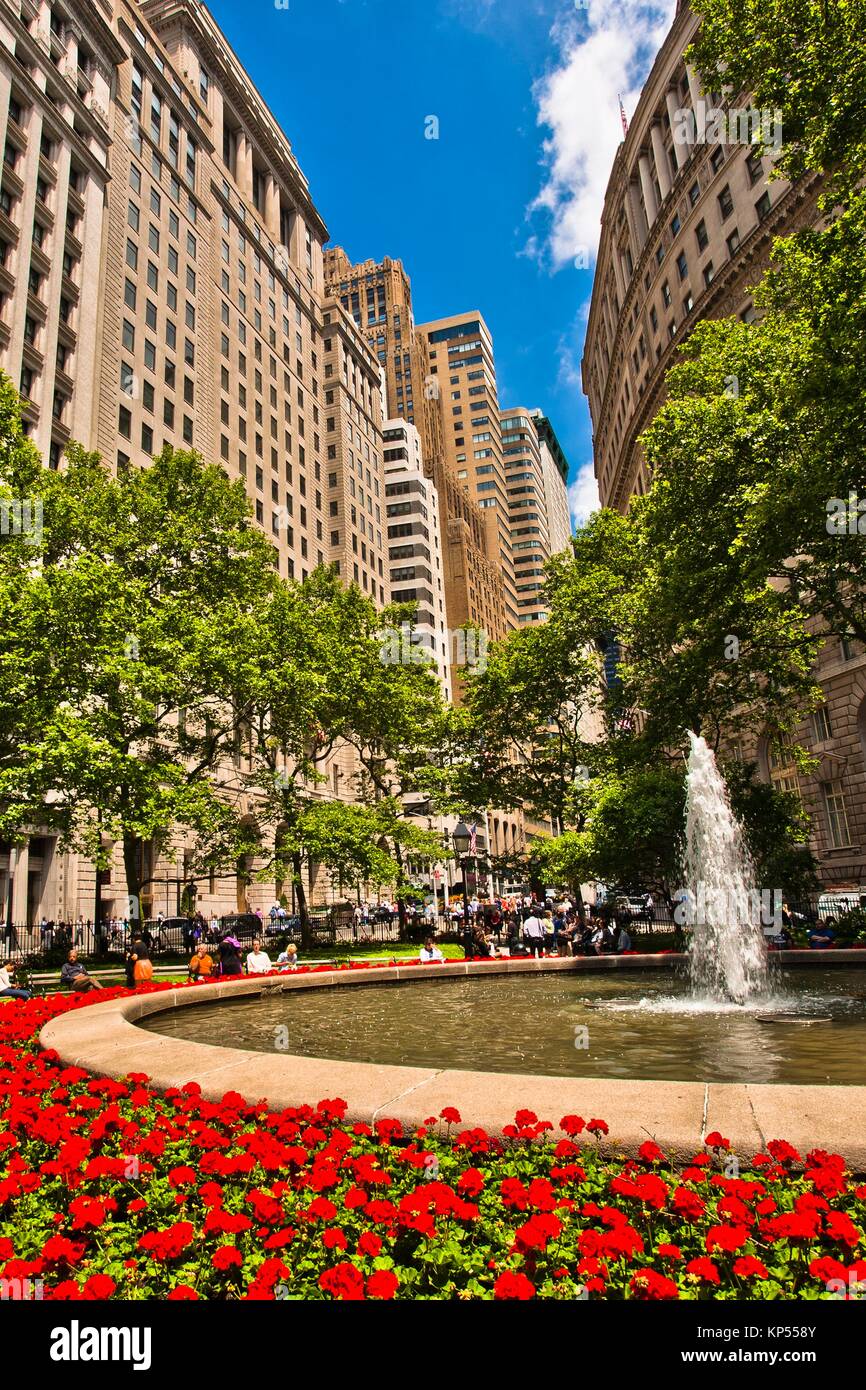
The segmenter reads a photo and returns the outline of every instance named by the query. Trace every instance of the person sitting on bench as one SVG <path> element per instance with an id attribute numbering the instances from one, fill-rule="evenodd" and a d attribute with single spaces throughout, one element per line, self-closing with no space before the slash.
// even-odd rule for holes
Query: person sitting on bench
<path id="1" fill-rule="evenodd" d="M 15 963 L 11 962 L 6 967 L 0 967 L 0 997 L 7 997 L 26 1001 L 31 998 L 31 990 L 14 987 L 11 979 L 17 968 Z"/>
<path id="2" fill-rule="evenodd" d="M 78 959 L 78 949 L 72 948 L 68 953 L 67 960 L 64 964 L 61 971 L 61 985 L 68 987 L 76 991 L 84 991 L 101 989 L 103 985 L 89 974 L 83 964 Z"/>

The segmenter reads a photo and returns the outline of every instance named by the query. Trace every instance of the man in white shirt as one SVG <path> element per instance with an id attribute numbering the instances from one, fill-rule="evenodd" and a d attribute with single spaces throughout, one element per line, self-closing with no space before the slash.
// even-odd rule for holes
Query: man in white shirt
<path id="1" fill-rule="evenodd" d="M 250 975 L 267 973 L 273 968 L 268 954 L 261 949 L 261 942 L 257 937 L 252 944 L 252 950 L 247 954 L 246 961 L 247 973 Z"/>
<path id="2" fill-rule="evenodd" d="M 522 932 L 524 940 L 530 951 L 535 956 L 539 957 L 543 954 L 544 932 L 544 926 L 537 914 L 533 913 L 524 920 Z"/>
<path id="3" fill-rule="evenodd" d="M 443 954 L 439 948 L 434 945 L 433 937 L 428 937 L 419 953 L 419 959 L 423 962 L 435 961 L 438 962 L 443 962 L 444 958 Z"/>

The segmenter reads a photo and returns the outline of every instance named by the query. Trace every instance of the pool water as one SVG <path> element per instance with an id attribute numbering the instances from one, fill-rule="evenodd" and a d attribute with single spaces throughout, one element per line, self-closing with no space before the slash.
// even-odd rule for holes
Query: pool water
<path id="1" fill-rule="evenodd" d="M 409 1066 L 552 1075 L 730 1082 L 863 1084 L 866 1080 L 866 970 L 809 968 L 780 972 L 772 998 L 747 1008 L 694 1000 L 685 977 L 666 971 L 509 975 L 300 990 L 174 1010 L 142 1020 L 141 1026 L 154 1033 L 240 1049 Z M 810 1022 L 762 1020 L 758 1015 L 790 1011 Z"/>

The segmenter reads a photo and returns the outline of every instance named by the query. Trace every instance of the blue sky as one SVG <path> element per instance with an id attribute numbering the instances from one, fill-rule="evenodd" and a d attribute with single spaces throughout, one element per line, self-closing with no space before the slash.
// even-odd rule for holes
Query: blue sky
<path id="1" fill-rule="evenodd" d="M 493 333 L 501 405 L 539 406 L 550 416 L 571 464 L 573 510 L 580 517 L 593 506 L 591 426 L 579 379 L 579 364 L 602 199 L 613 155 L 621 137 L 618 92 L 630 111 L 673 10 L 673 0 L 301 0 L 288 0 L 287 9 L 265 0 L 208 0 L 214 15 L 288 135 L 332 239 L 354 259 L 400 257 L 411 276 L 417 321 L 476 308 L 482 312 Z M 432 116 L 438 119 L 438 139 L 424 138 Z"/>

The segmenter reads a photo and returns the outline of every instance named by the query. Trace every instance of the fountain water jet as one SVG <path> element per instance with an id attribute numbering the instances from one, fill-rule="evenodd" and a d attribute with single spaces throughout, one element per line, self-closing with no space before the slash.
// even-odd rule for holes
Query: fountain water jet
<path id="1" fill-rule="evenodd" d="M 692 994 L 704 998 L 745 1004 L 770 995 L 769 965 L 760 917 L 759 896 L 754 885 L 754 868 L 712 751 L 702 736 L 689 732 L 691 746 L 687 776 L 685 870 L 693 927 L 689 958 Z"/>

